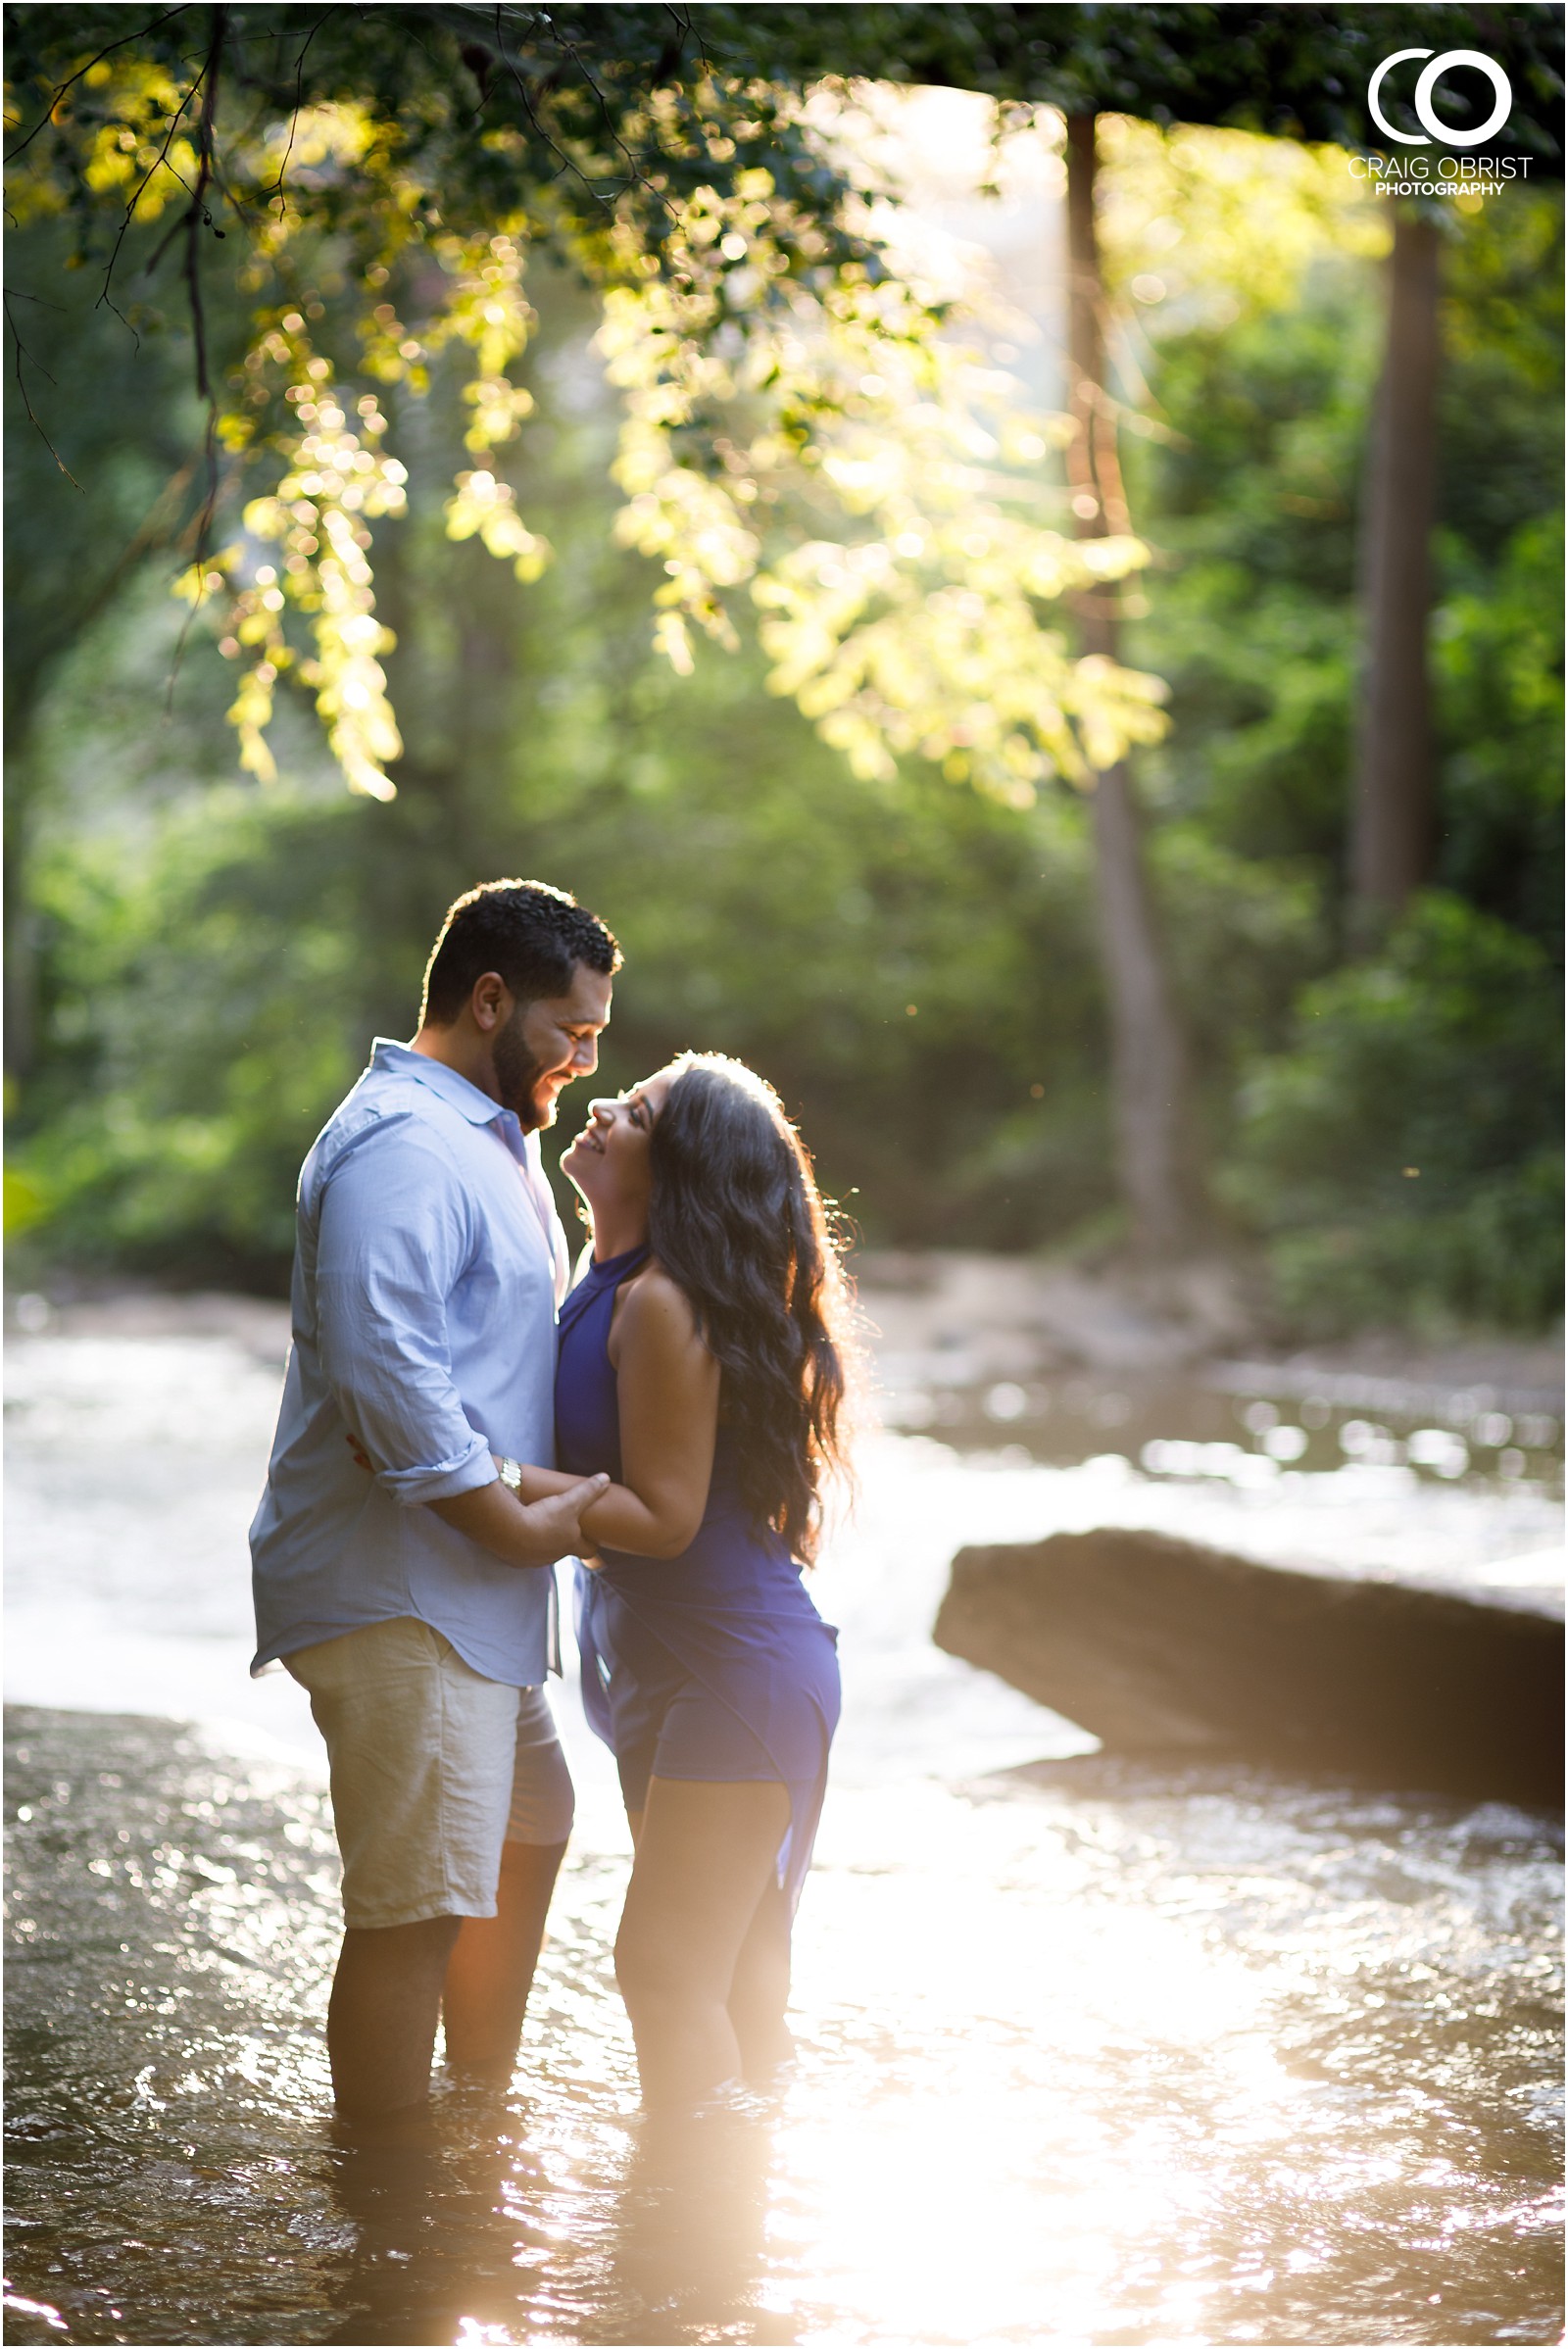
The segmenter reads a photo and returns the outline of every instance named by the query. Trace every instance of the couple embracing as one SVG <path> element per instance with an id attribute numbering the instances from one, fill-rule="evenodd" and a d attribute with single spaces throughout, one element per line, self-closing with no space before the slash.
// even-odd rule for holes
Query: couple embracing
<path id="1" fill-rule="evenodd" d="M 592 1727 L 614 1751 L 636 1853 L 614 1953 L 649 2108 L 695 2108 L 786 2059 L 790 1927 L 816 1826 L 840 1697 L 834 1637 L 804 1590 L 826 1477 L 839 1465 L 849 1344 L 846 1289 L 807 1155 L 768 1085 L 735 1061 L 687 1054 L 615 1100 L 600 1100 L 563 1161 L 593 1230 L 592 1253 L 575 1284 L 536 1139 L 567 1084 L 594 1071 L 620 952 L 604 924 L 564 894 L 535 882 L 496 881 L 453 905 L 428 963 L 419 1026 L 411 1046 L 378 1040 L 368 1069 L 314 1146 L 301 1175 L 291 1356 L 266 1491 L 251 1533 L 260 1669 L 279 1659 L 307 1689 L 328 1752 L 346 1923 L 326 2025 L 337 2108 L 356 2123 L 415 2115 L 425 2102 L 438 2018 L 456 2070 L 510 2079 L 552 1889 L 571 1827 L 573 1791 L 543 1688 L 558 1659 L 554 1562 L 575 1556 L 583 1699 Z"/>

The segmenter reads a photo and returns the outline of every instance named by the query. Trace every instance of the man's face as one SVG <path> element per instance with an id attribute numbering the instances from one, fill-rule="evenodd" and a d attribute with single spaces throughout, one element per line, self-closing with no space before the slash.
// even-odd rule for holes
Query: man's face
<path id="1" fill-rule="evenodd" d="M 559 1097 L 566 1084 L 597 1069 L 597 1040 L 610 1018 L 612 980 L 580 961 L 574 965 L 572 986 L 567 994 L 515 1007 L 506 1025 L 497 1032 L 492 1049 L 498 1099 L 515 1113 L 525 1131 L 547 1127 L 554 1122 Z"/>

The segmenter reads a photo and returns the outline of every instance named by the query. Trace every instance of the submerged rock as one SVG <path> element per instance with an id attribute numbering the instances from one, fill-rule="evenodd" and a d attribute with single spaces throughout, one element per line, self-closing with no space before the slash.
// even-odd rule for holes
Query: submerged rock
<path id="1" fill-rule="evenodd" d="M 1384 1782 L 1551 1806 L 1561 1803 L 1563 1769 L 1563 1624 L 1548 1611 L 1482 1602 L 1404 1584 L 1280 1568 L 1138 1529 L 1107 1528 L 1030 1543 L 965 1548 L 956 1555 L 934 1634 L 938 1646 L 997 1675 L 1089 1730 L 1113 1750 L 1235 1751 L 1305 1769 L 1348 1772 Z"/>

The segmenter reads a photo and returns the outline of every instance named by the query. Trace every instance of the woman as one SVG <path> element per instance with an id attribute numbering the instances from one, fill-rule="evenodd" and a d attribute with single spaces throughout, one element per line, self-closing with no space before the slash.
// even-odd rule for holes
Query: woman
<path id="1" fill-rule="evenodd" d="M 559 1473 L 502 1464 L 527 1501 L 600 1469 L 615 1480 L 581 1519 L 599 1553 L 578 1574 L 578 1624 L 588 1719 L 615 1753 L 636 1854 L 615 1954 L 649 2106 L 693 2105 L 767 2073 L 788 2057 L 789 1930 L 817 1824 L 840 1697 L 834 1635 L 803 1590 L 800 1567 L 816 1548 L 823 1476 L 839 1465 L 850 1346 L 846 1290 L 808 1158 L 770 1087 L 737 1061 L 687 1054 L 622 1097 L 591 1103 L 589 1123 L 562 1159 L 593 1225 L 593 1261 L 563 1308 L 557 1393 Z"/>

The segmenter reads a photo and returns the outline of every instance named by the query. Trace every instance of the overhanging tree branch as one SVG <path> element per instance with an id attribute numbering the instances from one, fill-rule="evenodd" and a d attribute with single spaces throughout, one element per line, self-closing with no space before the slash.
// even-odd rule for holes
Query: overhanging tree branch
<path id="1" fill-rule="evenodd" d="M 103 47 L 55 88 L 48 107 L 30 132 L 3 158 L 7 166 L 13 164 L 52 121 L 62 99 L 97 65 L 122 48 L 145 39 L 164 24 L 185 13 L 184 6 L 169 10 L 135 32 Z"/>
<path id="2" fill-rule="evenodd" d="M 18 390 L 27 418 L 42 439 L 60 471 L 79 492 L 83 488 L 59 455 L 32 408 L 23 373 L 24 363 L 34 367 L 52 383 L 56 379 L 25 349 L 11 311 L 12 289 L 5 289 L 3 297 L 5 323 L 12 336 L 15 349 L 15 371 Z M 43 298 L 18 293 L 18 299 L 39 300 Z"/>
<path id="3" fill-rule="evenodd" d="M 215 228 L 204 199 L 214 171 L 216 115 L 227 10 L 217 4 L 211 11 L 211 41 L 203 69 L 204 94 L 198 125 L 198 176 L 182 225 L 185 233 L 184 276 L 187 290 L 195 358 L 197 391 L 207 410 L 203 449 L 204 494 L 195 524 L 192 569 L 196 587 L 174 650 L 167 690 L 167 706 L 171 708 L 191 626 L 205 597 L 207 564 L 220 491 L 218 453 L 219 410 L 210 375 L 206 318 L 200 270 L 200 239 L 204 226 L 221 238 L 224 231 Z"/>

